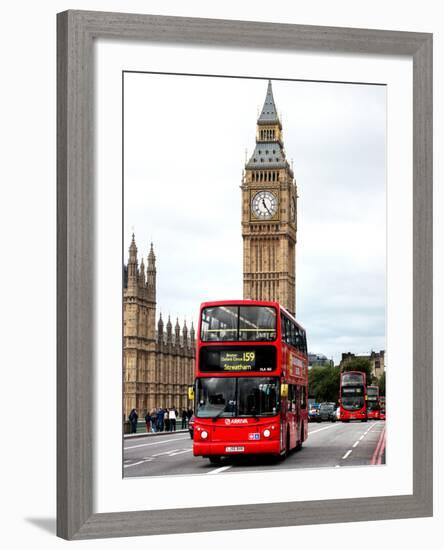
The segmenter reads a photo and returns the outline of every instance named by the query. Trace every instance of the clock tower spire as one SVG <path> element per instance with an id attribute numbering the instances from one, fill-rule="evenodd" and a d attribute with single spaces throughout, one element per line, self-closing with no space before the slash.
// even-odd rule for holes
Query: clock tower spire
<path id="1" fill-rule="evenodd" d="M 271 81 L 269 80 L 265 101 L 257 122 L 255 148 L 251 157 L 246 163 L 241 187 L 242 191 L 243 280 L 243 294 L 245 299 L 272 300 L 280 302 L 290 313 L 295 314 L 295 254 L 297 223 L 297 190 L 293 172 L 286 158 L 283 142 L 282 125 L 278 115 L 274 99 Z"/>

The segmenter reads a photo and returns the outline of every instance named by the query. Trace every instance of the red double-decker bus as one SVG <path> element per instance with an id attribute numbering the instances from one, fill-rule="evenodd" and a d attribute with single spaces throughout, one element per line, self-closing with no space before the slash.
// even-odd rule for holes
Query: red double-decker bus
<path id="1" fill-rule="evenodd" d="M 386 418 L 386 403 L 385 396 L 380 396 L 380 420 L 385 420 Z"/>
<path id="2" fill-rule="evenodd" d="M 339 417 L 341 421 L 346 422 L 353 420 L 367 421 L 367 406 L 366 377 L 365 373 L 356 371 L 347 371 L 341 373 L 340 380 L 340 408 Z"/>
<path id="3" fill-rule="evenodd" d="M 224 456 L 255 454 L 266 454 L 285 457 L 291 449 L 300 448 L 308 433 L 307 398 L 308 392 L 308 357 L 305 331 L 286 310 L 276 302 L 244 300 L 209 302 L 201 304 L 198 330 L 195 385 L 191 393 L 195 400 L 195 417 L 193 439 L 193 455 L 209 458 L 212 463 L 219 463 Z"/>
<path id="4" fill-rule="evenodd" d="M 379 387 L 376 385 L 368 385 L 367 388 L 367 415 L 368 419 L 380 420 L 380 408 Z"/>

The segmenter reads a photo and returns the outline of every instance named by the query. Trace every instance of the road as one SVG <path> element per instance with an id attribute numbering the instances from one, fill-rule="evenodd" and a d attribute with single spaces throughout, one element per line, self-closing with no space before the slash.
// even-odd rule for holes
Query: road
<path id="1" fill-rule="evenodd" d="M 219 466 L 214 466 L 206 459 L 192 456 L 192 441 L 187 433 L 175 433 L 159 436 L 150 436 L 124 440 L 124 477 L 202 474 L 218 474 L 229 471 L 233 473 L 279 469 L 334 467 L 369 465 L 374 457 L 382 431 L 385 425 L 385 421 L 370 421 L 366 423 L 357 422 L 343 423 L 339 422 L 309 424 L 309 435 L 300 451 L 291 453 L 284 461 L 278 461 L 263 457 L 231 457 Z M 385 453 L 383 453 L 381 463 L 385 463 Z"/>

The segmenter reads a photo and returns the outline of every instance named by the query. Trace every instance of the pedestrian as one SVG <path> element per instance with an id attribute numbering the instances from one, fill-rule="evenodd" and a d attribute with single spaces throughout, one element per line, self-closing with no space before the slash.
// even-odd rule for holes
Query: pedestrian
<path id="1" fill-rule="evenodd" d="M 170 409 L 166 408 L 164 414 L 164 418 L 165 430 L 166 432 L 170 431 L 169 429 L 170 425 L 169 418 L 169 410 Z"/>
<path id="2" fill-rule="evenodd" d="M 135 433 L 137 432 L 137 428 L 138 416 L 137 412 L 135 408 L 133 408 L 130 413 L 128 418 L 130 422 L 131 426 L 131 433 Z"/>
<path id="3" fill-rule="evenodd" d="M 176 419 L 177 417 L 175 407 L 173 407 L 169 412 L 169 417 L 170 431 L 176 431 Z"/>
<path id="4" fill-rule="evenodd" d="M 161 408 L 159 408 L 157 414 L 157 431 L 162 432 L 164 428 L 164 410 Z"/>
<path id="5" fill-rule="evenodd" d="M 188 425 L 191 418 L 193 415 L 193 411 L 190 407 L 187 412 L 188 421 Z"/>
<path id="6" fill-rule="evenodd" d="M 157 411 L 154 407 L 151 411 L 151 430 L 154 434 L 156 432 L 157 426 Z"/>
<path id="7" fill-rule="evenodd" d="M 151 416 L 149 412 L 147 412 L 145 416 L 146 427 L 146 431 L 148 434 L 151 430 L 150 426 L 151 424 Z"/>
<path id="8" fill-rule="evenodd" d="M 187 425 L 187 411 L 184 409 L 183 408 L 181 415 L 182 419 L 182 423 L 181 427 L 182 429 L 186 429 Z"/>

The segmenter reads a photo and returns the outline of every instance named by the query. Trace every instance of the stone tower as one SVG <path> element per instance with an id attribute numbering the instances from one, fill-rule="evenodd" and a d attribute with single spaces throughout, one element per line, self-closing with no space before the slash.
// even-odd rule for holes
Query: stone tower
<path id="1" fill-rule="evenodd" d="M 242 183 L 243 288 L 244 299 L 273 300 L 280 302 L 290 313 L 295 314 L 295 254 L 297 223 L 297 189 L 292 169 L 286 159 L 283 143 L 282 125 L 278 115 L 274 100 L 271 81 L 269 81 L 264 105 L 257 121 L 255 150 L 245 166 Z"/>
<path id="2" fill-rule="evenodd" d="M 134 233 L 129 249 L 128 263 L 126 267 L 123 296 L 123 315 L 124 327 L 123 332 L 124 344 L 124 410 L 126 411 L 136 408 L 141 411 L 147 408 L 146 396 L 149 391 L 149 384 L 155 381 L 155 360 L 156 338 L 155 326 L 156 312 L 156 276 L 155 257 L 152 244 L 148 255 L 146 273 L 143 257 L 138 267 L 137 250 Z"/>

